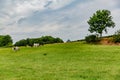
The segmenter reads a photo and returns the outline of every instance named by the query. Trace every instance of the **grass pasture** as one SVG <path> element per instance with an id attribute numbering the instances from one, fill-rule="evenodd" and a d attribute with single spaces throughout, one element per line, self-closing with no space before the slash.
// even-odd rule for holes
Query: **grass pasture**
<path id="1" fill-rule="evenodd" d="M 70 43 L 46 45 L 41 47 L 36 48 L 24 47 L 21 48 L 20 51 L 15 52 L 10 49 L 12 48 L 0 48 L 0 80 L 120 80 L 120 46 L 116 46 L 100 45 L 94 45 L 86 44 L 79 42 L 73 42 L 75 43 Z"/>

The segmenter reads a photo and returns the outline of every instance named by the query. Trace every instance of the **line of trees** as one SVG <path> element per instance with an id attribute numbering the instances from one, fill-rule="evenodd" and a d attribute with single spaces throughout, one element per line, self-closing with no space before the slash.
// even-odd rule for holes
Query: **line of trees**
<path id="1" fill-rule="evenodd" d="M 47 44 L 58 43 L 63 43 L 63 40 L 59 38 L 55 38 L 51 36 L 43 36 L 39 38 L 31 38 L 23 39 L 19 41 L 18 41 L 13 45 L 16 46 L 33 46 L 34 43 L 39 43 L 41 45 Z"/>

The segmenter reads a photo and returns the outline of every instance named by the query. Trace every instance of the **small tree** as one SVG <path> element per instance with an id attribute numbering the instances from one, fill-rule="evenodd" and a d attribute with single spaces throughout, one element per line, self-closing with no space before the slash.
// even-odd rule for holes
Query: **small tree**
<path id="1" fill-rule="evenodd" d="M 102 34 L 104 30 L 107 34 L 107 28 L 112 28 L 110 27 L 114 28 L 115 26 L 115 24 L 112 20 L 111 12 L 108 10 L 98 10 L 97 12 L 96 10 L 96 14 L 95 12 L 92 17 L 91 16 L 88 22 L 88 23 L 90 26 L 88 30 L 92 33 L 95 32 L 99 34 L 101 38 L 102 36 Z"/>
<path id="2" fill-rule="evenodd" d="M 9 35 L 0 35 L 0 47 L 7 46 L 12 46 L 13 41 L 12 40 L 11 36 Z"/>
<path id="3" fill-rule="evenodd" d="M 9 35 L 5 35 L 3 39 L 3 46 L 12 46 L 13 41 L 12 40 L 11 36 Z"/>

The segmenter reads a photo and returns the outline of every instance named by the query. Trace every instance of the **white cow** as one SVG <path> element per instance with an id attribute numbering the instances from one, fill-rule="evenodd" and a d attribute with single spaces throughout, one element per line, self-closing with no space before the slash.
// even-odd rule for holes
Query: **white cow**
<path id="1" fill-rule="evenodd" d="M 34 43 L 33 46 L 35 47 L 39 47 L 40 46 L 39 43 Z"/>
<path id="2" fill-rule="evenodd" d="M 12 48 L 14 51 L 17 51 L 21 49 L 17 46 L 16 46 Z"/>

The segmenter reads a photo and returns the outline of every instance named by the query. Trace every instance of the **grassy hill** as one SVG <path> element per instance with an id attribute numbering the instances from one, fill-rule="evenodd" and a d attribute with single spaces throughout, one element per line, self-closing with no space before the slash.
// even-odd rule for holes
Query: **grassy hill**
<path id="1" fill-rule="evenodd" d="M 47 45 L 40 47 L 37 48 L 25 47 L 20 48 L 20 51 L 15 52 L 10 48 L 0 48 L 0 80 L 120 80 L 120 46 L 116 46 L 100 45 L 93 45 L 87 44 L 80 42 L 73 42 L 71 43 L 57 44 Z"/>

